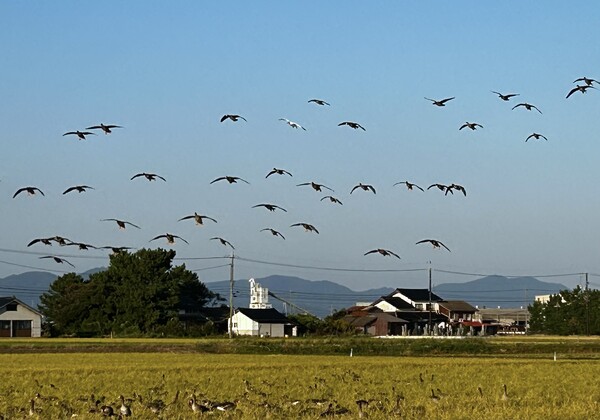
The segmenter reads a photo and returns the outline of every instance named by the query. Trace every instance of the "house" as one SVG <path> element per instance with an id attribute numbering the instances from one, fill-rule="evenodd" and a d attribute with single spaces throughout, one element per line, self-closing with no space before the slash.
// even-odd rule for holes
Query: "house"
<path id="1" fill-rule="evenodd" d="M 271 308 L 258 309 L 252 308 L 238 308 L 232 318 L 230 324 L 232 333 L 238 335 L 243 335 L 265 337 L 288 337 L 297 335 L 297 326 L 290 321 L 287 317 L 275 309 Z"/>
<path id="2" fill-rule="evenodd" d="M 406 320 L 399 318 L 393 314 L 384 312 L 374 306 L 367 310 L 361 310 L 348 313 L 343 320 L 353 327 L 358 332 L 365 334 L 376 336 L 402 335 L 404 326 L 408 324 Z"/>
<path id="3" fill-rule="evenodd" d="M 449 322 L 453 323 L 458 322 L 469 321 L 473 321 L 475 313 L 479 310 L 468 303 L 464 301 L 453 300 L 451 301 L 446 301 L 438 302 L 439 313 L 447 317 Z"/>
<path id="4" fill-rule="evenodd" d="M 439 309 L 437 303 L 443 300 L 443 299 L 428 289 L 412 289 L 398 288 L 388 295 L 388 297 L 396 297 L 401 299 L 408 303 L 417 310 L 429 311 L 429 303 L 431 300 L 432 306 L 432 311 L 436 311 Z"/>
<path id="5" fill-rule="evenodd" d="M 0 337 L 41 337 L 42 314 L 38 311 L 27 305 L 15 297 L 0 297 Z"/>

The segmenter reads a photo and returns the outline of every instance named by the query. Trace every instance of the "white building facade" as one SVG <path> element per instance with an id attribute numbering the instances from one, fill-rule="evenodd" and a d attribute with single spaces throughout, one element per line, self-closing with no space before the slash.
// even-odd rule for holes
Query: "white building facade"
<path id="1" fill-rule="evenodd" d="M 42 314 L 24 303 L 15 297 L 0 297 L 0 338 L 17 337 L 41 337 L 42 325 Z"/>

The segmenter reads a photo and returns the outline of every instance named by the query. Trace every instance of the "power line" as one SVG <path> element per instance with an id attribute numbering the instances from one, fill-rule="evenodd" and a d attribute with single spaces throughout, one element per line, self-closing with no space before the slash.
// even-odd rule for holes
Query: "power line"
<path id="1" fill-rule="evenodd" d="M 213 269 L 219 268 L 226 267 L 230 266 L 230 264 L 224 264 L 220 265 L 208 267 L 196 269 L 188 269 L 189 271 L 196 272 Z"/>
<path id="2" fill-rule="evenodd" d="M 474 276 L 480 276 L 484 277 L 491 276 L 502 276 L 508 278 L 534 277 L 539 278 L 563 277 L 567 277 L 579 275 L 585 274 L 580 272 L 578 273 L 553 274 L 536 275 L 532 274 L 524 275 L 503 275 L 495 273 L 495 274 L 474 273 L 453 271 L 448 270 L 436 269 L 432 269 L 436 272 L 461 275 Z"/>
<path id="3" fill-rule="evenodd" d="M 292 268 L 296 268 L 318 270 L 328 271 L 351 272 L 409 272 L 428 271 L 424 268 L 416 269 L 353 269 L 345 268 L 325 267 L 298 265 L 265 261 L 245 258 L 237 256 L 235 258 L 241 261 L 267 265 L 279 266 Z"/>
<path id="4" fill-rule="evenodd" d="M 33 269 L 35 270 L 53 273 L 69 273 L 73 271 L 53 270 L 31 266 L 8 262 L 6 261 L 0 260 L 0 264 L 1 263 L 8 265 L 15 266 L 23 268 Z"/>

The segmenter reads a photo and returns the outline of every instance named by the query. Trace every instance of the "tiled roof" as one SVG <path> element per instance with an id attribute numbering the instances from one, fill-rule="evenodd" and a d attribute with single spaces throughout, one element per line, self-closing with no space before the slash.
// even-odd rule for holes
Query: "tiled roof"
<path id="1" fill-rule="evenodd" d="M 2 308 L 4 307 L 15 300 L 15 297 L 0 297 L 0 308 Z"/>
<path id="2" fill-rule="evenodd" d="M 394 291 L 387 296 L 392 296 L 399 293 L 411 300 L 415 302 L 429 302 L 429 289 L 403 289 L 399 288 Z M 434 293 L 432 291 L 431 296 L 431 302 L 437 302 L 444 300 Z"/>
<path id="3" fill-rule="evenodd" d="M 478 310 L 467 302 L 458 300 L 448 301 L 439 302 L 440 306 L 454 312 L 475 312 Z"/>

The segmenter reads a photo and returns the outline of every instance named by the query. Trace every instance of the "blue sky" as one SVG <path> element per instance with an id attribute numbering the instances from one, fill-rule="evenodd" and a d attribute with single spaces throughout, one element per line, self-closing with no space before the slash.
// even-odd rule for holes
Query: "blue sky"
<path id="1" fill-rule="evenodd" d="M 522 275 L 600 272 L 597 235 L 600 230 L 597 175 L 600 92 L 593 90 L 564 99 L 575 79 L 584 76 L 600 79 L 598 34 L 600 6 L 581 2 L 544 2 L 544 7 L 528 2 L 365 2 L 125 2 L 4 2 L 0 4 L 0 37 L 3 41 L 0 116 L 3 164 L 0 168 L 1 225 L 0 277 L 36 268 L 58 272 L 69 269 L 38 256 L 61 255 L 82 271 L 108 263 L 107 251 L 79 251 L 71 247 L 26 246 L 32 239 L 57 235 L 98 246 L 169 247 L 165 242 L 149 240 L 168 231 L 189 241 L 173 245 L 182 261 L 205 281 L 222 280 L 230 275 L 223 259 L 194 260 L 190 259 L 229 256 L 229 250 L 208 238 L 221 235 L 236 246 L 236 278 L 282 274 L 337 281 L 357 290 L 378 286 L 426 287 L 426 272 L 372 272 L 367 270 L 406 270 L 428 268 L 471 273 Z M 436 190 L 410 192 L 394 183 L 407 180 L 424 187 L 435 183 L 464 185 L 468 193 L 445 196 Z M 84 141 L 61 134 L 104 122 L 125 126 L 107 137 L 100 132 Z M 343 207 L 319 200 L 323 195 L 297 184 L 313 180 L 331 187 Z M 218 220 L 201 228 L 177 220 L 196 211 Z M 425 238 L 436 238 L 453 250 L 449 253 L 414 243 Z M 402 256 L 402 260 L 362 254 L 374 248 L 386 248 Z M 120 230 L 103 218 L 127 219 L 143 228 Z M 209 182 L 226 174 L 248 179 L 250 185 Z M 11 195 L 25 185 L 40 187 L 46 196 Z M 139 172 L 154 172 L 166 178 L 168 182 L 129 178 Z M 67 187 L 82 184 L 95 187 L 90 192 L 61 195 Z M 472 280 L 471 276 L 436 274 L 435 282 Z M 280 205 L 289 212 L 272 212 L 251 206 L 264 202 Z M 535 104 L 544 114 L 511 108 L 521 101 Z M 319 236 L 289 225 L 300 222 L 312 223 L 320 232 Z M 325 267 L 358 271 L 333 271 L 275 266 L 263 262 L 308 267 Z M 423 98 L 457 97 L 439 109 Z M 377 194 L 349 190 L 360 182 L 374 185 Z M 218 122 L 223 114 L 241 114 L 248 122 Z M 308 131 L 295 130 L 277 119 L 285 117 L 304 126 Z M 293 176 L 264 176 L 274 167 L 287 169 Z M 286 241 L 259 231 L 267 226 L 281 231 Z M 481 123 L 482 130 L 457 130 L 466 121 Z M 336 125 L 345 120 L 360 122 L 366 131 Z M 503 103 L 492 91 L 521 95 Z M 571 286 L 582 280 L 576 275 L 555 279 Z M 524 141 L 534 131 L 545 135 L 549 141 Z M 331 102 L 330 108 L 307 103 L 313 97 Z"/>

